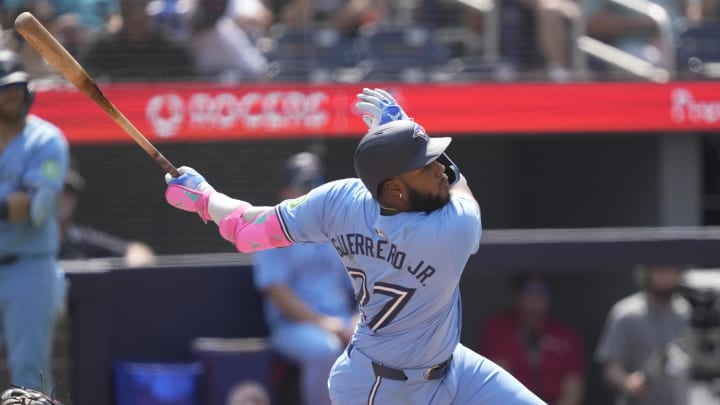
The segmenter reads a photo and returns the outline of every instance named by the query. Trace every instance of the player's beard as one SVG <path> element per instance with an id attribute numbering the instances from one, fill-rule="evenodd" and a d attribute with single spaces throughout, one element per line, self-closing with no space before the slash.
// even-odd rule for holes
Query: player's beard
<path id="1" fill-rule="evenodd" d="M 407 197 L 411 207 L 411 211 L 421 211 L 429 213 L 444 206 L 450 201 L 450 194 L 433 196 L 425 196 L 410 187 L 407 187 Z"/>

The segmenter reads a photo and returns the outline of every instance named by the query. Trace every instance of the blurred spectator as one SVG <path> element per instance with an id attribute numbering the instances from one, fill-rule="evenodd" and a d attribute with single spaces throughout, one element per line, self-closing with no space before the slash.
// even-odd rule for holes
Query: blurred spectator
<path id="1" fill-rule="evenodd" d="M 13 22 L 17 15 L 25 11 L 33 13 L 54 36 L 73 54 L 87 41 L 93 36 L 108 30 L 115 30 L 119 27 L 120 19 L 118 4 L 117 0 L 11 0 L 2 2 L 4 17 L 4 27 L 13 30 Z M 21 37 L 13 32 L 15 39 L 20 43 L 8 45 L 14 50 L 22 53 L 35 50 L 28 46 L 23 46 Z M 37 54 L 38 61 L 43 61 Z M 30 72 L 33 77 L 40 77 Z M 26 60 L 26 62 L 36 62 L 32 60 Z"/>
<path id="2" fill-rule="evenodd" d="M 221 78 L 234 81 L 241 80 L 247 81 L 262 78 L 267 68 L 267 60 L 257 47 L 250 36 L 231 18 L 226 16 L 227 0 L 207 0 L 198 3 L 192 18 L 192 31 L 190 43 L 196 69 L 199 74 L 207 78 Z"/>
<path id="3" fill-rule="evenodd" d="M 301 392 L 304 405 L 317 405 L 330 404 L 327 384 L 331 367 L 350 339 L 357 321 L 357 306 L 354 300 L 352 286 L 344 266 L 333 247 L 328 244 L 298 244 L 283 248 L 256 252 L 254 272 L 256 286 L 264 293 L 267 300 L 266 318 L 271 330 L 271 343 L 278 352 L 300 365 Z M 298 198 L 323 182 L 320 161 L 316 155 L 306 152 L 295 155 L 288 160 L 285 167 L 284 185 L 280 193 L 283 199 Z"/>
<path id="4" fill-rule="evenodd" d="M 377 21 L 380 15 L 390 12 L 390 1 L 376 0 L 290 0 L 281 8 L 280 17 L 280 22 L 291 28 L 310 28 L 318 26 L 332 27 L 346 35 L 354 36 L 363 25 Z"/>
<path id="5" fill-rule="evenodd" d="M 510 310 L 491 316 L 484 325 L 479 347 L 479 352 L 486 356 L 511 373 L 527 387 L 545 401 L 554 405 L 580 405 L 583 399 L 585 382 L 584 346 L 581 338 L 575 329 L 553 319 L 549 314 L 551 299 L 550 285 L 542 275 L 534 273 L 516 275 L 513 280 L 513 305 Z"/>
<path id="6" fill-rule="evenodd" d="M 42 79 L 58 78 L 60 76 L 31 45 L 27 44 L 23 37 L 18 34 L 15 30 L 13 24 L 16 17 L 23 12 L 30 12 L 54 35 L 61 41 L 64 37 L 55 26 L 56 13 L 52 3 L 48 0 L 25 0 L 18 2 L 2 2 L 4 18 L 6 20 L 3 25 L 4 29 L 0 38 L 0 48 L 11 50 L 17 54 L 26 71 L 33 80 Z"/>
<path id="7" fill-rule="evenodd" d="M 586 0 L 584 12 L 587 16 L 587 32 L 589 36 L 594 37 L 655 65 L 660 65 L 666 55 L 663 55 L 657 28 L 652 19 L 644 15 L 606 0 Z M 688 3 L 683 0 L 652 0 L 652 2 L 662 7 L 668 12 L 672 24 L 675 29 L 681 29 L 684 24 L 684 19 L 688 10 L 686 7 Z"/>
<path id="8" fill-rule="evenodd" d="M 545 70 L 546 76 L 551 80 L 558 82 L 565 82 L 573 79 L 571 60 L 571 50 L 574 46 L 571 34 L 572 21 L 580 17 L 580 10 L 575 0 L 506 0 L 501 3 L 501 37 L 503 57 L 508 64 L 508 68 L 517 73 L 530 71 L 539 67 Z"/>
<path id="9" fill-rule="evenodd" d="M 274 19 L 274 14 L 265 2 L 261 0 L 229 0 L 225 15 L 230 18 L 250 37 L 254 43 L 266 35 Z"/>
<path id="10" fill-rule="evenodd" d="M 716 0 L 685 0 L 686 7 L 685 7 L 688 23 L 692 25 L 694 24 L 715 23 L 720 22 L 720 3 Z"/>
<path id="11" fill-rule="evenodd" d="M 125 259 L 125 263 L 130 267 L 149 265 L 153 263 L 155 259 L 154 251 L 143 242 L 123 240 L 87 226 L 83 226 L 73 223 L 81 192 L 85 189 L 86 182 L 77 170 L 76 161 L 72 160 L 65 179 L 63 191 L 60 197 L 58 219 L 60 230 L 60 248 L 59 259 L 70 260 L 111 257 L 121 257 Z"/>
<path id="12" fill-rule="evenodd" d="M 617 302 L 610 311 L 596 351 L 596 358 L 603 366 L 606 382 L 617 391 L 617 404 L 634 405 L 682 405 L 686 403 L 687 395 L 687 375 L 684 366 L 676 363 L 676 358 L 672 356 L 666 358 L 662 352 L 666 345 L 681 336 L 687 328 L 690 306 L 677 292 L 681 277 L 681 269 L 674 265 L 654 265 L 637 270 L 642 286 L 642 290 Z"/>
<path id="13" fill-rule="evenodd" d="M 155 28 L 162 32 L 165 37 L 177 41 L 184 41 L 188 39 L 190 35 L 191 18 L 193 11 L 197 5 L 196 0 L 150 0 L 146 8 L 146 12 Z"/>
<path id="14" fill-rule="evenodd" d="M 175 41 L 165 37 L 146 12 L 147 0 L 123 0 L 121 3 L 122 27 L 118 32 L 101 35 L 94 39 L 81 54 L 80 61 L 93 78 L 102 80 L 121 81 L 152 80 L 157 81 L 186 80 L 195 77 L 192 59 L 188 48 Z"/>

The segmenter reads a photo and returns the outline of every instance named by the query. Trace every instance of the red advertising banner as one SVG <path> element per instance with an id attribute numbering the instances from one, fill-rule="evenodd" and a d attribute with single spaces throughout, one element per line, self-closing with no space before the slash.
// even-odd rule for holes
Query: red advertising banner
<path id="1" fill-rule="evenodd" d="M 668 84 L 636 83 L 532 84 L 384 84 L 380 86 L 391 90 L 408 114 L 421 123 L 429 133 L 462 135 L 615 132 L 679 132 L 720 130 L 720 82 L 677 82 Z M 360 137 L 366 129 L 354 105 L 356 93 L 369 84 L 347 85 L 242 84 L 226 85 L 207 83 L 156 83 L 152 84 L 105 84 L 100 89 L 151 142 L 202 142 L 218 140 L 289 138 L 313 136 L 336 137 Z M 82 93 L 69 86 L 39 90 L 32 112 L 51 121 L 64 131 L 72 144 L 133 142 L 104 112 Z"/>

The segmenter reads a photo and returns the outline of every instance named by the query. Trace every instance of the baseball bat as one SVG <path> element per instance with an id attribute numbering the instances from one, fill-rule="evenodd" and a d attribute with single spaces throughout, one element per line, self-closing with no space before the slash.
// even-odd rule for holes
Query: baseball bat
<path id="1" fill-rule="evenodd" d="M 30 12 L 23 12 L 15 20 L 14 24 L 15 28 L 35 50 L 39 52 L 47 61 L 51 65 L 78 89 L 86 95 L 108 114 L 149 156 L 168 173 L 175 177 L 180 175 L 174 165 L 157 150 L 154 146 L 110 101 L 102 92 L 93 80 L 80 64 Z"/>

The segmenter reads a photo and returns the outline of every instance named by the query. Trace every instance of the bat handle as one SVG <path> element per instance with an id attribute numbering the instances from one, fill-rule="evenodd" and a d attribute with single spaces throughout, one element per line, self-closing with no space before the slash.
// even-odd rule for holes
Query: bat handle
<path id="1" fill-rule="evenodd" d="M 159 152 L 157 152 L 157 156 L 153 157 L 157 164 L 160 165 L 163 170 L 168 173 L 173 177 L 178 177 L 181 175 L 175 166 L 171 163 Z"/>

